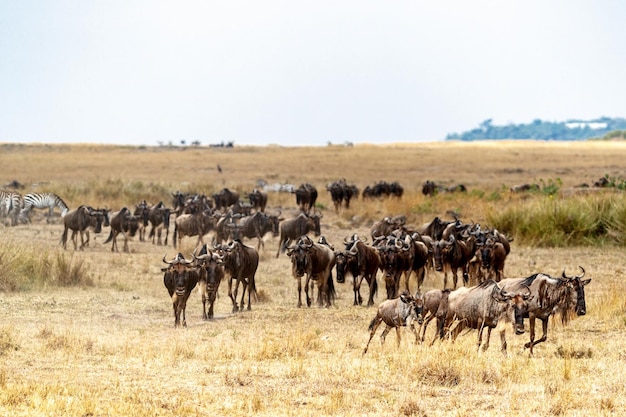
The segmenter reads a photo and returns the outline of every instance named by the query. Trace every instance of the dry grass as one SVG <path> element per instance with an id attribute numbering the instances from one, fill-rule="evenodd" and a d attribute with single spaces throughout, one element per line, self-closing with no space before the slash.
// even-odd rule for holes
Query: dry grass
<path id="1" fill-rule="evenodd" d="M 624 337 L 626 314 L 623 248 L 613 247 L 535 248 L 514 244 L 504 272 L 508 276 L 520 276 L 539 271 L 555 274 L 583 265 L 592 281 L 587 288 L 587 314 L 566 326 L 551 322 L 548 341 L 536 347 L 533 359 L 522 349 L 527 337 L 508 334 L 509 356 L 500 354 L 495 335 L 488 352 L 476 353 L 476 333 L 462 335 L 455 344 L 415 345 L 409 332 L 403 331 L 399 350 L 392 331 L 384 347 L 374 340 L 366 356 L 361 355 L 368 338 L 367 326 L 376 311 L 352 305 L 351 283 L 340 284 L 335 308 L 296 309 L 296 288 L 286 255 L 274 259 L 277 239 L 267 238 L 256 281 L 262 299 L 248 312 L 232 315 L 225 284 L 221 287 L 214 321 L 202 322 L 200 296 L 194 292 L 188 306 L 187 329 L 174 329 L 171 303 L 162 282 L 160 259 L 175 249 L 132 240 L 130 254 L 110 252 L 105 230 L 84 252 L 63 251 L 58 243 L 63 230 L 59 222 L 47 224 L 39 212 L 30 226 L 0 227 L 0 245 L 33 258 L 42 250 L 55 275 L 65 267 L 68 275 L 89 275 L 87 284 L 73 285 L 51 275 L 49 283 L 1 293 L 0 356 L 0 414 L 16 416 L 59 415 L 92 416 L 254 415 L 283 416 L 357 415 L 422 416 L 540 415 L 544 416 L 621 415 L 626 406 Z M 271 182 L 312 183 L 319 187 L 321 207 L 332 207 L 323 184 L 342 177 L 362 187 L 381 179 L 400 181 L 408 191 L 401 201 L 356 202 L 351 210 L 337 214 L 325 208 L 322 231 L 337 246 L 351 231 L 367 235 L 374 220 L 390 214 L 405 213 L 414 224 L 453 210 L 463 213 L 463 219 L 485 222 L 489 211 L 538 197 L 513 196 L 501 190 L 514 184 L 559 178 L 565 188 L 609 174 L 623 177 L 624 143 L 558 143 L 439 144 L 305 148 L 237 148 L 230 150 L 103 147 L 97 146 L 3 146 L 0 154 L 1 182 L 45 183 L 38 187 L 59 192 L 71 207 L 84 203 L 117 209 L 135 204 L 142 192 L 150 202 L 160 198 L 169 203 L 168 192 L 180 189 L 212 191 L 226 186 L 249 191 L 259 177 Z M 424 198 L 419 192 L 425 179 L 468 185 L 470 195 Z M 271 195 L 269 205 L 290 213 L 296 201 L 291 195 Z M 442 277 L 432 272 L 426 279 L 426 290 L 441 286 Z M 191 254 L 194 240 L 186 239 L 182 252 Z M 220 176 L 214 167 L 219 163 L 224 172 Z M 489 200 L 491 193 L 499 193 L 499 199 Z M 115 185 L 126 191 L 110 192 Z"/>

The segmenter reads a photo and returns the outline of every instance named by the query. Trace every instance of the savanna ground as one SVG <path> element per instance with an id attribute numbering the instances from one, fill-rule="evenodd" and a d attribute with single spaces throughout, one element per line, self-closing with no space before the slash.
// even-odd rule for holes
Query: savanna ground
<path id="1" fill-rule="evenodd" d="M 189 415 L 348 416 L 623 415 L 626 408 L 625 282 L 626 263 L 623 244 L 539 246 L 515 237 L 505 268 L 505 277 L 527 276 L 538 271 L 558 275 L 565 269 L 572 275 L 583 265 L 592 281 L 586 288 L 587 315 L 573 320 L 565 327 L 555 320 L 550 322 L 548 341 L 537 346 L 533 358 L 522 348 L 529 335 L 515 336 L 508 330 L 509 355 L 501 354 L 496 332 L 487 351 L 476 352 L 476 332 L 462 335 L 454 342 L 417 345 L 405 328 L 399 349 L 392 331 L 382 347 L 377 333 L 366 355 L 362 355 L 375 309 L 352 305 L 351 280 L 337 285 L 338 297 L 333 308 L 296 308 L 297 292 L 287 255 L 275 258 L 278 238 L 266 237 L 257 275 L 259 298 L 248 311 L 232 315 L 225 282 L 221 287 L 214 321 L 202 321 L 200 295 L 194 291 L 187 306 L 187 328 L 175 328 L 171 304 L 160 270 L 164 254 L 171 258 L 176 252 L 171 243 L 166 247 L 133 239 L 130 253 L 112 253 L 106 240 L 108 227 L 83 251 L 64 250 L 58 245 L 63 229 L 58 210 L 50 223 L 37 211 L 31 224 L 12 227 L 0 224 L 0 313 L 0 414 L 10 416 L 185 416 Z M 475 221 L 490 227 L 489 219 L 500 210 L 549 199 L 562 201 L 588 197 L 568 193 L 513 195 L 507 187 L 521 183 L 559 184 L 561 191 L 581 183 L 590 183 L 605 175 L 626 178 L 626 144 L 619 142 L 560 143 L 524 142 L 492 142 L 308 148 L 257 147 L 228 149 L 91 146 L 0 145 L 0 184 L 16 179 L 26 185 L 23 194 L 34 189 L 58 193 L 72 209 L 81 204 L 111 208 L 132 207 L 141 200 L 171 202 L 170 193 L 177 190 L 210 193 L 227 186 L 243 193 L 254 188 L 257 179 L 298 185 L 306 180 L 319 189 L 318 209 L 323 213 L 322 232 L 337 248 L 345 236 L 355 232 L 368 237 L 372 223 L 388 215 L 406 214 L 409 224 L 422 224 L 453 210 L 466 222 Z M 398 181 L 406 188 L 402 200 L 354 201 L 351 208 L 335 214 L 325 184 L 341 178 L 362 188 L 379 180 Z M 428 179 L 447 185 L 464 183 L 470 191 L 465 195 L 422 196 L 421 184 Z M 284 218 L 296 213 L 294 196 L 289 194 L 269 194 L 268 210 L 281 209 Z M 430 271 L 423 291 L 442 286 L 442 275 Z M 190 256 L 196 239 L 184 238 L 182 252 Z M 619 192 L 613 201 L 626 204 Z M 384 300 L 384 287 L 375 302 Z M 431 324 L 426 340 L 434 336 Z"/>

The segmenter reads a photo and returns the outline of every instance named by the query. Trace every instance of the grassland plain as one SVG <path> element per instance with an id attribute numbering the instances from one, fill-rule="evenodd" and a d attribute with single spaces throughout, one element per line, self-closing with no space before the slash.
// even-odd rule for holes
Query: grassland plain
<path id="1" fill-rule="evenodd" d="M 16 262 L 50 267 L 50 278 L 16 291 L 0 292 L 0 416 L 188 416 L 223 415 L 312 416 L 329 415 L 360 416 L 441 416 L 528 415 L 551 416 L 626 415 L 626 348 L 624 344 L 626 315 L 624 246 L 613 244 L 541 248 L 515 239 L 505 267 L 505 276 L 527 276 L 535 272 L 574 273 L 581 264 L 593 280 L 587 287 L 587 314 L 562 327 L 558 321 L 550 322 L 548 341 L 537 346 L 533 358 L 522 348 L 529 335 L 515 336 L 508 331 L 509 353 L 502 356 L 495 339 L 486 352 L 476 352 L 476 332 L 461 335 L 457 341 L 418 345 L 404 328 L 399 349 L 391 332 L 384 347 L 374 340 L 366 356 L 362 355 L 375 309 L 352 305 L 351 283 L 337 284 L 338 297 L 333 308 L 296 308 L 297 292 L 287 255 L 274 258 L 278 239 L 267 236 L 257 275 L 259 298 L 250 311 L 233 315 L 224 283 L 221 287 L 214 321 L 202 321 L 200 296 L 194 291 L 187 307 L 187 328 L 174 329 L 171 303 L 162 282 L 161 259 L 176 252 L 170 243 L 168 247 L 132 240 L 130 253 L 112 253 L 105 241 L 108 227 L 83 251 L 63 250 L 58 243 L 64 229 L 58 215 L 50 223 L 37 211 L 30 225 L 0 226 L 0 275 Z M 88 145 L 0 145 L 0 184 L 16 179 L 26 185 L 25 193 L 35 189 L 59 193 L 72 208 L 82 204 L 118 209 L 145 200 L 170 202 L 170 192 L 178 190 L 210 193 L 227 186 L 243 192 L 251 190 L 258 180 L 297 184 L 308 181 L 320 189 L 318 209 L 323 213 L 322 232 L 336 247 L 351 232 L 368 236 L 373 222 L 387 215 L 405 214 L 410 224 L 420 224 L 455 210 L 463 220 L 488 224 L 489 214 L 506 207 L 523 206 L 532 200 L 581 198 L 571 193 L 512 195 L 507 188 L 518 183 L 559 181 L 562 190 L 606 176 L 626 178 L 626 144 L 619 142 L 558 143 L 532 142 L 489 142 L 481 143 L 439 143 L 317 148 L 247 147 L 228 149 L 127 147 Z M 335 213 L 324 185 L 341 177 L 362 188 L 379 180 L 398 181 L 406 188 L 402 200 L 356 201 L 350 209 Z M 85 271 L 82 285 L 59 286 L 52 265 L 58 259 Z M 470 191 L 465 195 L 422 196 L 421 184 L 428 179 L 447 185 L 464 183 Z M 281 209 L 285 218 L 295 213 L 295 198 L 289 194 L 270 194 L 268 210 Z M 442 275 L 430 271 L 423 290 L 441 287 Z M 195 239 L 186 238 L 180 250 L 187 255 L 193 251 Z"/>

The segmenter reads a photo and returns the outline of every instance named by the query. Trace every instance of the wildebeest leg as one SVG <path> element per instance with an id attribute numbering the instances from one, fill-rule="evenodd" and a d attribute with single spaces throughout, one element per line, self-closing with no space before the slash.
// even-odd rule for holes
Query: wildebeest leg
<path id="1" fill-rule="evenodd" d="M 467 264 L 464 264 L 462 267 L 462 277 L 464 285 L 467 286 L 469 282 L 469 276 L 467 270 Z"/>
<path id="2" fill-rule="evenodd" d="M 530 322 L 530 342 L 525 345 L 526 348 L 530 348 L 530 354 L 533 355 L 533 347 L 538 344 L 547 340 L 547 336 L 548 324 L 549 317 L 545 319 L 540 319 L 542 322 L 542 330 L 543 334 L 541 338 L 534 342 L 535 330 L 535 322 L 534 318 L 529 320 Z"/>
<path id="3" fill-rule="evenodd" d="M 242 287 L 242 293 L 240 301 L 240 306 L 239 310 L 243 312 L 245 305 L 245 300 L 246 290 L 248 289 L 249 292 L 248 286 L 247 279 L 243 279 L 241 283 Z M 235 299 L 237 294 L 239 283 L 239 279 L 238 282 L 235 288 Z M 248 307 L 250 307 L 249 303 L 248 302 Z"/>
<path id="4" fill-rule="evenodd" d="M 364 277 L 360 275 L 358 276 L 353 278 L 354 301 L 353 305 L 361 305 L 363 300 L 362 297 L 360 293 L 360 288 L 363 278 Z"/>
<path id="5" fill-rule="evenodd" d="M 455 269 L 452 269 L 453 281 L 453 289 L 457 290 L 458 278 L 458 272 L 457 268 L 453 268 Z"/>
<path id="6" fill-rule="evenodd" d="M 183 327 L 187 327 L 186 320 L 186 306 L 187 296 L 184 296 L 186 297 L 182 300 L 181 307 L 182 319 L 182 323 Z"/>
<path id="7" fill-rule="evenodd" d="M 377 290 L 377 281 L 375 275 L 371 276 L 367 279 L 369 287 L 369 295 L 368 300 L 367 307 L 374 305 L 374 295 L 376 294 Z"/>
<path id="8" fill-rule="evenodd" d="M 501 346 L 501 350 L 506 356 L 507 350 L 507 346 L 505 330 L 501 330 L 500 332 Z"/>
<path id="9" fill-rule="evenodd" d="M 203 320 L 207 320 L 208 319 L 206 309 L 207 295 L 206 282 L 204 281 L 199 281 L 200 282 L 198 282 L 200 294 L 201 292 L 202 308 L 203 313 L 202 316 Z M 212 307 L 212 303 L 210 307 L 211 309 Z"/>
<path id="10" fill-rule="evenodd" d="M 382 318 L 377 316 L 371 323 L 369 327 L 370 329 L 370 336 L 366 346 L 363 353 L 364 355 L 367 351 L 369 345 L 377 329 L 382 322 Z"/>
<path id="11" fill-rule="evenodd" d="M 381 346 L 383 346 L 387 335 L 391 330 L 394 327 L 392 327 L 387 324 L 381 335 Z M 399 347 L 400 341 L 400 337 L 399 330 L 396 326 L 397 337 L 398 345 Z"/>
<path id="12" fill-rule="evenodd" d="M 307 282 L 305 288 L 307 306 L 310 307 L 312 303 L 312 297 L 310 297 L 309 292 L 309 285 L 310 287 L 311 295 L 315 294 L 314 293 L 314 288 L 315 280 L 313 279 L 308 275 L 307 276 Z M 320 297 L 318 294 L 318 303 L 320 303 Z"/>
<path id="13" fill-rule="evenodd" d="M 233 305 L 232 312 L 237 312 L 237 308 L 238 308 L 237 304 L 236 295 L 236 288 L 235 291 L 235 296 L 233 296 L 232 285 L 233 287 L 233 278 L 232 275 L 229 279 L 228 284 L 228 294 L 231 299 Z M 238 283 L 238 281 L 236 285 L 237 287 Z"/>
<path id="14" fill-rule="evenodd" d="M 421 267 L 416 271 L 417 285 L 417 291 L 419 294 L 419 290 L 420 292 L 422 286 L 425 279 L 425 273 L 426 271 L 425 267 Z"/>
<path id="15" fill-rule="evenodd" d="M 444 270 L 443 286 L 443 290 L 445 290 L 447 286 L 448 280 L 448 275 L 447 270 Z"/>
<path id="16" fill-rule="evenodd" d="M 298 282 L 298 305 L 296 306 L 301 307 L 302 305 L 301 297 L 302 287 L 302 277 L 299 277 L 297 278 Z"/>
<path id="17" fill-rule="evenodd" d="M 175 319 L 175 327 L 178 327 L 180 324 L 180 313 L 178 307 L 179 302 L 178 298 L 175 298 L 173 301 L 173 308 Z"/>

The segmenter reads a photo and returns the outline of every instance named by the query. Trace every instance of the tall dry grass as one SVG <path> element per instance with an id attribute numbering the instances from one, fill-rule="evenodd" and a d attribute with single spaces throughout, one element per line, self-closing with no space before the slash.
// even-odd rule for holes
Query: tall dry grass
<path id="1" fill-rule="evenodd" d="M 233 315 L 223 282 L 216 308 L 216 320 L 202 322 L 200 296 L 194 292 L 187 307 L 187 329 L 174 329 L 171 303 L 162 282 L 161 258 L 175 249 L 132 240 L 130 253 L 111 253 L 104 230 L 83 252 L 63 251 L 58 242 L 63 230 L 58 216 L 50 223 L 37 211 L 31 225 L 0 226 L 1 280 L 10 270 L 18 285 L 1 289 L 0 304 L 4 319 L 0 328 L 0 415 L 156 416 L 191 415 L 347 415 L 463 416 L 504 415 L 620 415 L 625 406 L 624 376 L 618 371 L 626 359 L 623 338 L 626 322 L 623 276 L 626 266 L 619 237 L 623 201 L 620 194 L 574 197 L 558 194 L 511 195 L 507 190 L 513 184 L 559 178 L 562 190 L 607 174 L 621 177 L 622 144 L 461 144 L 452 143 L 386 147 L 248 148 L 228 150 L 71 146 L 4 146 L 0 152 L 1 180 L 25 182 L 28 188 L 57 192 L 73 207 L 84 203 L 116 209 L 144 200 L 169 202 L 169 193 L 176 190 L 210 193 L 226 186 L 242 191 L 251 190 L 259 177 L 271 182 L 312 182 L 321 190 L 322 232 L 336 246 L 352 231 L 367 236 L 372 223 L 387 215 L 405 214 L 412 225 L 455 211 L 466 221 L 475 221 L 509 230 L 515 238 L 505 269 L 505 276 L 525 276 L 538 271 L 554 274 L 584 266 L 592 282 L 586 288 L 588 313 L 564 327 L 557 321 L 550 323 L 548 341 L 537 346 L 533 358 L 522 348 L 528 337 L 508 334 L 509 354 L 500 354 L 496 334 L 488 352 L 476 352 L 476 332 L 461 335 L 456 342 L 415 345 L 411 333 L 403 330 L 399 349 L 392 331 L 383 347 L 374 339 L 366 356 L 361 354 L 369 336 L 367 326 L 376 310 L 353 305 L 351 283 L 337 285 L 338 299 L 332 309 L 296 308 L 297 293 L 287 256 L 273 258 L 278 239 L 267 237 L 256 278 L 261 298 L 250 311 Z M 400 181 L 407 189 L 404 198 L 354 202 L 352 208 L 335 214 L 323 184 L 343 177 L 362 188 L 379 180 Z M 605 219 L 605 241 L 580 239 L 580 244 L 537 246 L 534 235 L 524 236 L 529 222 L 525 216 L 543 221 L 543 242 L 566 227 L 578 230 L 594 216 Z M 446 183 L 464 182 L 470 191 L 464 196 L 448 195 L 426 198 L 419 192 L 425 179 Z M 271 194 L 269 207 L 282 209 L 285 216 L 294 213 L 295 199 L 290 194 Z M 424 290 L 442 286 L 442 275 L 430 272 Z M 196 239 L 184 240 L 182 252 L 190 255 Z M 560 220 L 561 228 L 548 228 L 550 216 Z M 435 336 L 431 325 L 426 340 Z M 49 169 L 41 174 L 39 162 Z"/>

